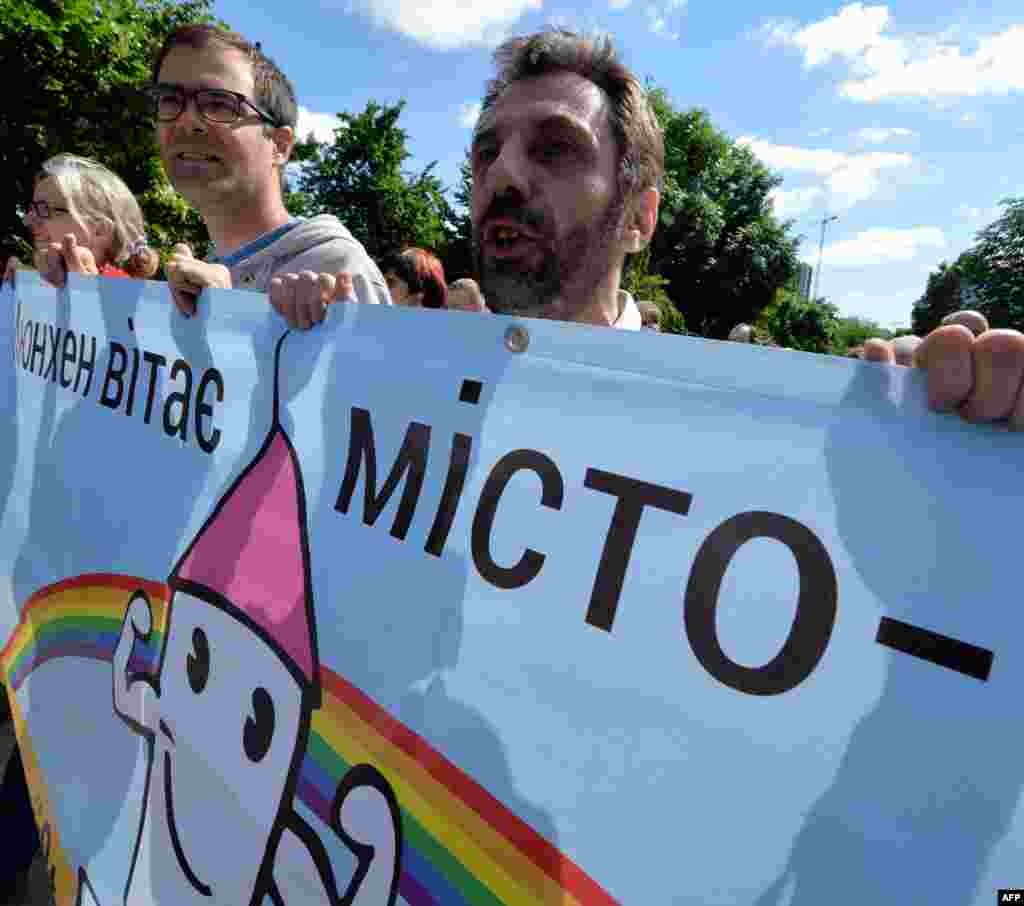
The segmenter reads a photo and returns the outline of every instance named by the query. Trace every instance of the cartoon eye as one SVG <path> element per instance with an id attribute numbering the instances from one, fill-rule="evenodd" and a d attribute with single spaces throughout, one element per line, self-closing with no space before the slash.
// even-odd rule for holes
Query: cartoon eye
<path id="1" fill-rule="evenodd" d="M 194 654 L 190 653 L 187 658 L 187 673 L 190 686 L 195 694 L 200 694 L 206 686 L 208 680 L 210 668 L 210 654 L 208 641 L 203 630 L 197 627 L 193 630 L 192 639 Z"/>
<path id="2" fill-rule="evenodd" d="M 243 740 L 246 755 L 253 763 L 257 763 L 263 759 L 270 747 L 274 730 L 275 715 L 273 702 L 268 692 L 261 687 L 257 687 L 252 694 L 252 701 L 254 716 L 247 717 L 244 729 Z"/>

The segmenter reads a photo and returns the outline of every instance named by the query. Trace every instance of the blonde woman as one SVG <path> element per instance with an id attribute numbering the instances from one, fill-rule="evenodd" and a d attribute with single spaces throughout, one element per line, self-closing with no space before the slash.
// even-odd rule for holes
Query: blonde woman
<path id="1" fill-rule="evenodd" d="M 130 190 L 118 176 L 99 162 L 69 154 L 59 154 L 45 162 L 36 179 L 33 198 L 23 219 L 31 231 L 35 248 L 34 264 L 43 278 L 55 286 L 64 286 L 66 272 L 147 279 L 155 275 L 159 267 L 159 255 L 146 245 L 145 228 L 141 210 Z M 18 262 L 11 258 L 4 277 L 12 281 Z"/>

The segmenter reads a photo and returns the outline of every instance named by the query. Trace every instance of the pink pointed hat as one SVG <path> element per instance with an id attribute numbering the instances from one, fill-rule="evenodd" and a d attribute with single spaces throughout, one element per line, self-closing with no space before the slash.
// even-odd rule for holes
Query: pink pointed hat
<path id="1" fill-rule="evenodd" d="M 195 591 L 200 597 L 214 598 L 246 623 L 275 648 L 290 669 L 312 687 L 316 685 L 317 660 L 303 488 L 295 453 L 281 426 L 275 422 L 261 451 L 221 500 L 169 578 L 170 587 Z"/>

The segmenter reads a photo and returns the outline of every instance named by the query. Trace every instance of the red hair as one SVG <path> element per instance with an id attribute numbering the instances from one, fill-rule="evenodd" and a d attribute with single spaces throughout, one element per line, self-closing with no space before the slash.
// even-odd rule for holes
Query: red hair
<path id="1" fill-rule="evenodd" d="M 382 273 L 392 272 L 406 283 L 412 293 L 423 292 L 423 308 L 446 308 L 448 291 L 443 266 L 438 258 L 432 253 L 422 248 L 411 247 L 403 249 L 400 253 L 389 255 L 381 261 L 379 266 Z"/>

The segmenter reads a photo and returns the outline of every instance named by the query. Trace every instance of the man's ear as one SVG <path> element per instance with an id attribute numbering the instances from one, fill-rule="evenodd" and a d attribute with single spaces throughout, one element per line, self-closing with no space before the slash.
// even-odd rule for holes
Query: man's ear
<path id="1" fill-rule="evenodd" d="M 626 222 L 623 232 L 623 238 L 626 253 L 633 254 L 640 252 L 648 245 L 652 238 L 657 224 L 657 215 L 660 198 L 658 190 L 652 187 L 637 193 L 628 204 Z"/>
<path id="2" fill-rule="evenodd" d="M 275 163 L 283 167 L 290 159 L 295 142 L 295 130 L 289 126 L 281 126 L 274 128 L 271 138 L 275 146 Z"/>

